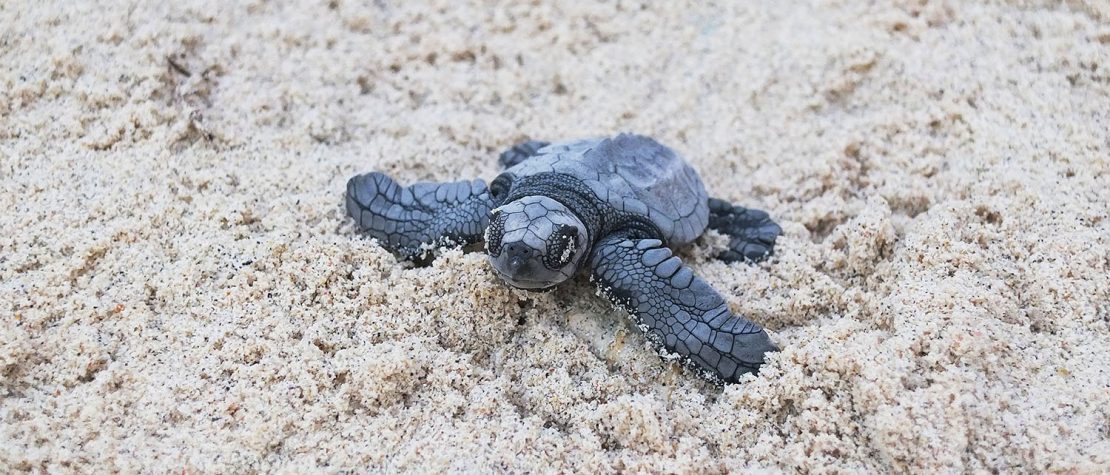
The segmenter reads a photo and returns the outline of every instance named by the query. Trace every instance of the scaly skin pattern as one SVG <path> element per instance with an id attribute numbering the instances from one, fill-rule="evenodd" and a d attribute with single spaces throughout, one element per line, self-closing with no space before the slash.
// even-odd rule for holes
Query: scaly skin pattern
<path id="1" fill-rule="evenodd" d="M 748 320 L 731 312 L 723 298 L 707 283 L 697 276 L 658 239 L 629 239 L 616 235 L 604 239 L 596 245 L 592 256 L 593 278 L 601 293 L 630 313 L 637 325 L 660 350 L 664 357 L 677 357 L 690 367 L 701 372 L 709 379 L 729 383 L 735 382 L 744 374 L 757 372 L 766 352 L 777 351 L 762 328 Z"/>
<path id="2" fill-rule="evenodd" d="M 346 204 L 347 212 L 355 219 L 360 228 L 380 242 L 382 246 L 406 259 L 414 259 L 423 255 L 426 250 L 442 245 L 464 245 L 480 241 L 488 222 L 488 213 L 495 205 L 484 182 L 479 180 L 444 183 L 419 183 L 403 187 L 384 174 L 375 172 L 353 177 L 347 183 Z"/>

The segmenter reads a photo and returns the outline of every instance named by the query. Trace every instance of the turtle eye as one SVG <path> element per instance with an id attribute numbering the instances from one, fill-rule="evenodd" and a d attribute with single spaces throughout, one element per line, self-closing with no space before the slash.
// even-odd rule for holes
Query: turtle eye
<path id="1" fill-rule="evenodd" d="M 560 269 L 569 263 L 576 253 L 579 245 L 579 231 L 577 227 L 569 225 L 559 224 L 555 229 L 547 241 L 547 252 L 544 257 L 544 261 L 546 266 L 551 269 L 556 270 Z"/>

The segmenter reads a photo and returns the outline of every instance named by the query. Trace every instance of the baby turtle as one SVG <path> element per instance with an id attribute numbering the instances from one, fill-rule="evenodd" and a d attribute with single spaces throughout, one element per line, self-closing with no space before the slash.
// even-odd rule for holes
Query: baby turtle
<path id="1" fill-rule="evenodd" d="M 382 173 L 375 172 L 352 177 L 347 184 L 346 209 L 361 229 L 404 259 L 416 259 L 439 245 L 463 245 L 484 241 L 493 270 L 513 287 L 534 290 L 549 288 L 570 278 L 581 268 L 588 268 L 601 293 L 627 312 L 665 358 L 678 358 L 713 381 L 734 382 L 743 374 L 757 372 L 767 352 L 776 351 L 762 327 L 732 312 L 723 297 L 672 254 L 672 248 L 689 244 L 709 227 L 730 237 L 729 247 L 717 257 L 727 262 L 761 260 L 771 253 L 781 229 L 766 213 L 708 197 L 699 175 L 673 151 L 648 137 L 624 134 L 615 137 L 553 143 L 534 141 L 523 142 L 502 153 L 499 161 L 504 170 L 487 186 L 482 180 L 401 185 Z"/>

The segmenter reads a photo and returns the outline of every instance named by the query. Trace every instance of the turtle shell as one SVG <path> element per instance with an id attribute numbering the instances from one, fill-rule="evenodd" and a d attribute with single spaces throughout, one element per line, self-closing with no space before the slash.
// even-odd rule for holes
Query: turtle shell
<path id="1" fill-rule="evenodd" d="M 708 223 L 708 197 L 702 180 L 689 164 L 670 149 L 648 137 L 629 134 L 622 134 L 612 138 L 590 139 L 551 144 L 537 151 L 537 155 L 505 171 L 519 177 L 551 172 L 571 175 L 583 181 L 599 199 L 603 200 L 616 209 L 646 217 L 661 230 L 663 239 L 669 246 L 681 246 L 691 242 L 704 232 Z"/>

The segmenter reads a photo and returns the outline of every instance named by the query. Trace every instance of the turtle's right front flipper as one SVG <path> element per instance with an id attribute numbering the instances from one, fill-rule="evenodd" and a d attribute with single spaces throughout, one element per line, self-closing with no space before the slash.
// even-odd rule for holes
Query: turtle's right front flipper
<path id="1" fill-rule="evenodd" d="M 645 332 L 649 340 L 665 349 L 667 353 L 681 356 L 711 378 L 727 382 L 736 382 L 743 374 L 756 372 L 763 363 L 765 353 L 776 351 L 762 327 L 731 312 L 725 300 L 706 282 L 697 276 L 657 239 L 628 239 L 616 236 L 601 240 L 592 252 L 593 277 L 602 293 L 617 305 L 629 311 L 639 327 Z"/>
<path id="2" fill-rule="evenodd" d="M 413 259 L 422 255 L 426 246 L 464 245 L 480 241 L 488 222 L 488 213 L 495 205 L 485 183 L 481 180 L 440 183 L 419 183 L 402 187 L 386 175 L 378 172 L 353 176 L 347 183 L 346 208 L 361 229 L 378 240 L 382 246 L 406 259 Z"/>

